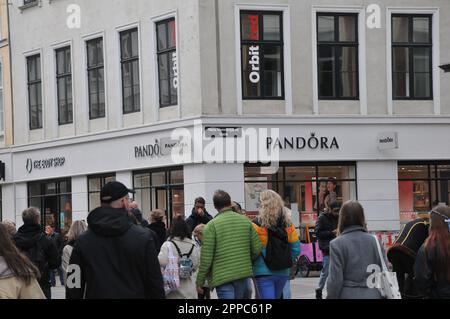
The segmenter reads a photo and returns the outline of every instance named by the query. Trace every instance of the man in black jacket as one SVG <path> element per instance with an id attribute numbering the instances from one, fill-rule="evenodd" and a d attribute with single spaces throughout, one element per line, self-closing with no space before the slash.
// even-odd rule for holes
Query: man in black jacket
<path id="1" fill-rule="evenodd" d="M 214 218 L 206 211 L 205 206 L 205 199 L 201 197 L 195 199 L 194 207 L 192 211 L 190 216 L 187 218 L 186 222 L 189 226 L 191 233 L 198 225 L 203 224 L 207 224 Z"/>
<path id="2" fill-rule="evenodd" d="M 129 195 L 131 191 L 124 185 L 118 182 L 112 182 L 105 185 L 101 192 L 102 207 L 97 208 L 88 215 L 89 230 L 78 238 L 70 260 L 66 288 L 66 298 L 73 299 L 164 299 L 165 295 L 162 276 L 153 238 L 150 232 L 143 227 L 133 224 L 128 216 Z"/>
<path id="3" fill-rule="evenodd" d="M 326 281 L 328 277 L 329 265 L 329 254 L 330 250 L 329 247 L 332 240 L 336 238 L 337 232 L 339 214 L 340 206 L 337 202 L 333 202 L 330 207 L 325 209 L 325 212 L 320 215 L 316 224 L 316 232 L 318 239 L 319 243 L 319 247 L 323 254 L 323 267 L 321 272 L 320 279 L 318 285 L 316 289 L 316 299 L 322 299 L 322 292 L 325 287 Z"/>
<path id="4" fill-rule="evenodd" d="M 44 293 L 47 299 L 51 299 L 51 294 L 50 271 L 52 271 L 59 268 L 61 264 L 61 256 L 58 252 L 56 245 L 45 235 L 41 225 L 40 226 L 41 219 L 39 210 L 35 208 L 28 208 L 22 213 L 22 217 L 24 224 L 13 237 L 16 245 L 22 252 L 24 252 L 40 271 L 41 277 L 39 281 L 40 286 Z"/>

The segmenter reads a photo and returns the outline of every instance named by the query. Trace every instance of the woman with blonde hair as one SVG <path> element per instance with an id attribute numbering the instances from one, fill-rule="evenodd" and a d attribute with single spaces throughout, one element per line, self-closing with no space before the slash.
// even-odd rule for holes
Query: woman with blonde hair
<path id="1" fill-rule="evenodd" d="M 261 192 L 260 198 L 261 206 L 259 216 L 252 222 L 263 247 L 262 254 L 256 261 L 253 268 L 257 288 L 260 295 L 261 299 L 280 299 L 289 277 L 290 270 L 294 260 L 300 255 L 300 244 L 298 234 L 285 207 L 281 196 L 272 190 Z"/>
<path id="2" fill-rule="evenodd" d="M 70 259 L 75 243 L 79 236 L 87 230 L 87 225 L 85 221 L 75 221 L 70 228 L 67 234 L 67 242 L 68 244 L 63 248 L 62 261 L 62 265 L 61 265 L 63 270 L 65 279 L 66 279 L 67 275 L 67 268 L 70 262 Z"/>

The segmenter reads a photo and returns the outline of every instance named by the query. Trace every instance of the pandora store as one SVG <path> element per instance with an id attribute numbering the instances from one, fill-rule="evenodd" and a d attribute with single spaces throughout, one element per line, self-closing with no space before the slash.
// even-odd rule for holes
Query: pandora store
<path id="1" fill-rule="evenodd" d="M 292 212 L 296 224 L 314 224 L 323 205 L 323 195 L 329 187 L 333 188 L 340 203 L 357 198 L 364 206 L 370 230 L 397 231 L 402 223 L 415 218 L 421 213 L 429 211 L 434 204 L 450 203 L 450 138 L 446 124 L 431 124 L 365 123 L 361 120 L 345 123 L 299 122 L 299 119 L 246 119 L 245 124 L 236 118 L 224 119 L 208 118 L 201 122 L 184 121 L 92 137 L 79 137 L 66 140 L 11 148 L 0 153 L 0 161 L 5 163 L 6 177 L 1 183 L 2 219 L 15 219 L 20 226 L 20 214 L 28 205 L 41 208 L 43 223 L 53 225 L 59 229 L 67 229 L 74 220 L 86 219 L 89 211 L 99 206 L 100 188 L 109 181 L 117 180 L 136 190 L 136 200 L 147 217 L 151 209 L 165 209 L 169 222 L 175 214 L 189 215 L 196 197 L 203 196 L 207 202 L 207 210 L 214 215 L 212 196 L 215 189 L 224 189 L 252 215 L 259 210 L 259 194 L 268 188 L 278 192 Z M 249 139 L 249 132 L 257 133 L 257 142 L 247 141 L 246 152 L 236 152 L 234 161 L 226 153 L 230 148 L 219 151 L 212 141 L 232 144 Z M 174 130 L 182 128 L 189 138 L 172 135 Z M 276 155 L 269 160 L 260 155 L 268 151 Z"/>

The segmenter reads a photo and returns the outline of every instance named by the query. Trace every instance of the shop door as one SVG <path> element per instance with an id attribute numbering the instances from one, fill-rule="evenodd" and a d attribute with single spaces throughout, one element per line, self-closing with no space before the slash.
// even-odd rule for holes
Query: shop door
<path id="1" fill-rule="evenodd" d="M 168 208 L 169 207 L 168 203 L 167 188 L 165 187 L 158 187 L 156 188 L 155 189 L 155 196 L 154 205 L 153 209 L 160 209 L 165 211 L 167 220 L 169 221 L 169 217 Z"/>
<path id="2" fill-rule="evenodd" d="M 43 210 L 44 226 L 53 226 L 58 233 L 60 230 L 59 224 L 60 225 L 58 210 L 58 196 L 45 196 L 43 199 Z"/>
<path id="3" fill-rule="evenodd" d="M 449 205 L 450 203 L 450 193 L 449 189 L 450 183 L 450 172 L 442 172 L 440 176 L 442 178 L 447 180 L 441 180 L 440 183 L 440 198 L 439 202 L 444 203 L 446 204 L 444 205 Z"/>
<path id="4" fill-rule="evenodd" d="M 170 189 L 170 214 L 172 219 L 177 216 L 181 216 L 185 219 L 184 202 L 184 189 L 181 185 L 181 187 L 174 187 Z"/>

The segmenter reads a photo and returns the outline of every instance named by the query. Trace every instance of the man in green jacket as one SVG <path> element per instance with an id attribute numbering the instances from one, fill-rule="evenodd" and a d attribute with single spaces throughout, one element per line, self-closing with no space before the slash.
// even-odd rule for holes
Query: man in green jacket
<path id="1" fill-rule="evenodd" d="M 259 238 L 251 223 L 246 216 L 240 215 L 233 211 L 230 195 L 226 191 L 218 190 L 214 195 L 213 201 L 218 214 L 213 220 L 208 223 L 204 230 L 200 264 L 197 280 L 197 286 L 200 294 L 207 278 L 210 288 L 216 288 L 219 299 L 244 299 L 245 294 L 247 287 L 248 278 L 253 276 L 252 262 L 260 255 L 262 248 Z"/>

